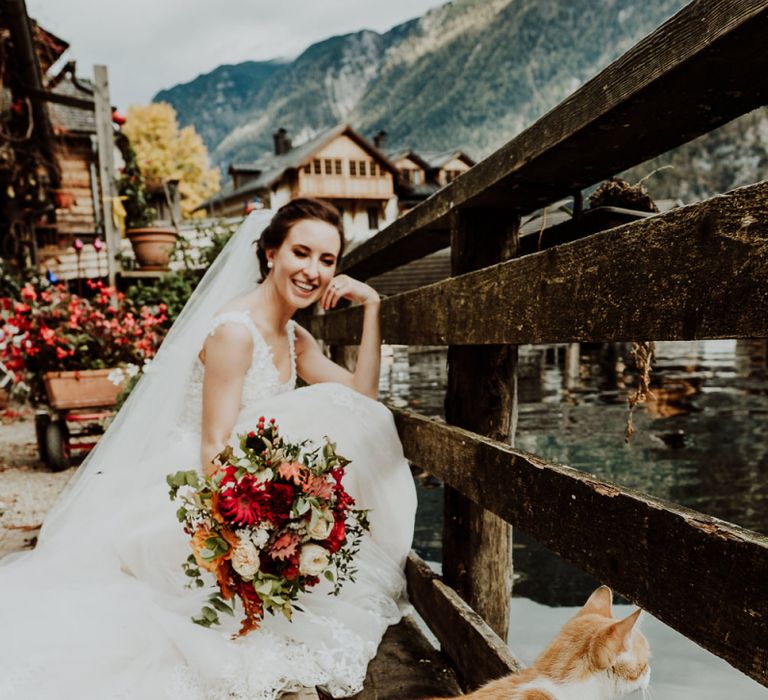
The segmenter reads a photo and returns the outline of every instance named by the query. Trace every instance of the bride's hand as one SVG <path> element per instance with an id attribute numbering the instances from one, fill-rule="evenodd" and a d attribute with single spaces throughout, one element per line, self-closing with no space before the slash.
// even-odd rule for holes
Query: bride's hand
<path id="1" fill-rule="evenodd" d="M 343 298 L 362 305 L 380 304 L 380 299 L 379 294 L 370 286 L 347 275 L 342 274 L 333 278 L 322 298 L 321 305 L 324 310 L 335 308 L 339 300 Z"/>

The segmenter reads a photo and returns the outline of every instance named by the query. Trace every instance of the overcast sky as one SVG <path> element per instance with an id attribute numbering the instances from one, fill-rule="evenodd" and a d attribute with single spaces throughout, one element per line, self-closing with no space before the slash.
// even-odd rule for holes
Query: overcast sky
<path id="1" fill-rule="evenodd" d="M 97 0 L 27 0 L 29 15 L 71 45 L 66 57 L 78 61 L 78 74 L 90 78 L 94 63 L 105 63 L 109 68 L 111 101 L 123 110 L 130 104 L 148 102 L 158 90 L 189 80 L 222 64 L 295 56 L 317 40 L 366 28 L 381 32 L 443 3 L 439 0 Z"/>

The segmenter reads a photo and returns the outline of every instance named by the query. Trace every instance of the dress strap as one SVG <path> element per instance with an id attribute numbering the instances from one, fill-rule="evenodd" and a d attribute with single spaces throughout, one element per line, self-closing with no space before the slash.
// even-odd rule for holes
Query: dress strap
<path id="1" fill-rule="evenodd" d="M 234 322 L 248 327 L 253 337 L 255 343 L 261 337 L 257 335 L 257 330 L 248 312 L 243 310 L 232 310 L 217 315 L 213 317 L 208 335 L 213 335 L 218 327 L 223 324 L 229 322 Z"/>
<path id="2" fill-rule="evenodd" d="M 288 381 L 295 384 L 297 378 L 297 361 L 295 347 L 295 330 L 296 322 L 292 320 L 289 320 L 287 326 L 287 331 L 289 343 L 289 350 L 292 370 L 291 377 Z"/>

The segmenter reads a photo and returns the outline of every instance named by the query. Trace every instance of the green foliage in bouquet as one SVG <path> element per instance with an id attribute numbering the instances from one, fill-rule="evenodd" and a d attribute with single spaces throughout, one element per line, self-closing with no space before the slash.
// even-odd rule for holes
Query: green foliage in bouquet
<path id="1" fill-rule="evenodd" d="M 338 595 L 345 580 L 354 581 L 356 570 L 354 563 L 364 532 L 370 528 L 366 511 L 357 508 L 341 482 L 349 461 L 337 453 L 335 444 L 327 438 L 320 446 L 309 441 L 289 442 L 282 439 L 274 419 L 267 424 L 262 417 L 255 430 L 239 435 L 238 448 L 228 447 L 217 457 L 219 469 L 209 478 L 192 471 L 181 471 L 167 476 L 171 499 L 177 504 L 176 516 L 191 539 L 192 554 L 182 566 L 191 587 L 204 587 L 203 572 L 215 574 L 217 587 L 194 622 L 206 626 L 219 623 L 218 612 L 233 613 L 236 598 L 243 604 L 244 616 L 238 637 L 258 627 L 265 612 L 284 614 L 290 620 L 299 595 L 318 584 L 323 576 L 329 584 L 329 594 Z"/>

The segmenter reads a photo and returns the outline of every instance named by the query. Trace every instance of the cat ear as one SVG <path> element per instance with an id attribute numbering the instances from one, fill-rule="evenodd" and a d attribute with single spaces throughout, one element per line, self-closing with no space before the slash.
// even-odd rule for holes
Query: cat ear
<path id="1" fill-rule="evenodd" d="M 638 609 L 627 617 L 611 624 L 605 629 L 600 634 L 594 641 L 592 647 L 592 660 L 597 670 L 603 670 L 613 665 L 617 656 L 627 647 L 626 643 L 642 611 Z"/>
<path id="2" fill-rule="evenodd" d="M 626 642 L 633 630 L 642 611 L 638 609 L 627 617 L 611 625 L 607 630 L 606 643 L 616 655 L 626 648 Z"/>
<path id="3" fill-rule="evenodd" d="M 610 588 L 606 586 L 601 586 L 593 592 L 577 615 L 598 614 L 607 617 L 612 617 L 612 593 Z"/>

